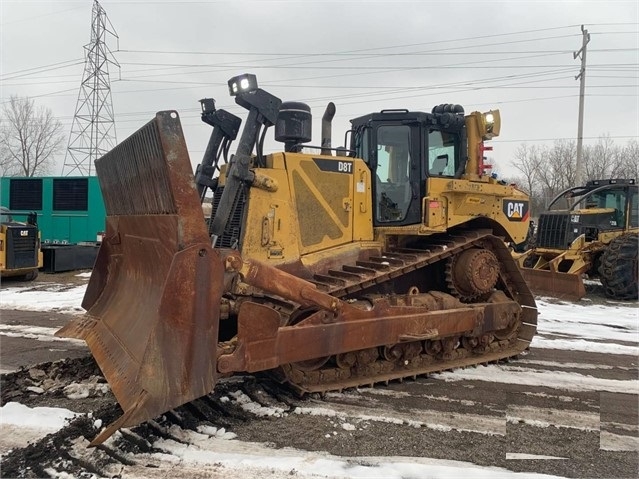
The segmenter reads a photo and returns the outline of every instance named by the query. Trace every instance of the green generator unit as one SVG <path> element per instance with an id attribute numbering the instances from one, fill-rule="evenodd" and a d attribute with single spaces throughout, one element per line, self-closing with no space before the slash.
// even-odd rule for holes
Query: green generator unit
<path id="1" fill-rule="evenodd" d="M 97 177 L 2 177 L 0 185 L 0 203 L 12 211 L 28 213 L 34 211 L 37 215 L 37 221 L 41 234 L 41 245 L 44 258 L 44 272 L 57 272 L 92 268 L 105 226 L 105 208 Z"/>

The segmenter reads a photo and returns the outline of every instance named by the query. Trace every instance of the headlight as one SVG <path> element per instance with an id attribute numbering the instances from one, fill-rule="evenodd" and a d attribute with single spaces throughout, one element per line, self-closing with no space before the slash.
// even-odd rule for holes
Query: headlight
<path id="1" fill-rule="evenodd" d="M 245 93 L 257 90 L 258 86 L 257 80 L 255 75 L 251 74 L 244 74 L 231 78 L 228 82 L 230 96 L 236 96 L 241 93 Z"/>

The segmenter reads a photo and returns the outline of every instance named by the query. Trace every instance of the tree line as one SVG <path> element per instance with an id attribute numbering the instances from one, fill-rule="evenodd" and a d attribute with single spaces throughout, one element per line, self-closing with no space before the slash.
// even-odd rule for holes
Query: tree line
<path id="1" fill-rule="evenodd" d="M 48 174 L 54 165 L 55 155 L 63 149 L 65 142 L 62 123 L 52 114 L 51 110 L 43 107 L 36 107 L 34 99 L 12 96 L 9 101 L 2 105 L 0 119 L 0 176 L 22 176 L 29 177 Z"/>
<path id="2" fill-rule="evenodd" d="M 552 146 L 543 146 L 522 144 L 517 148 L 512 164 L 519 173 L 508 180 L 530 195 L 532 217 L 536 217 L 545 210 L 554 197 L 566 189 L 574 186 L 577 175 L 576 163 L 577 153 L 576 142 L 571 140 L 556 140 Z M 583 183 L 590 180 L 608 179 L 612 178 L 625 179 L 637 178 L 639 166 L 639 142 L 634 137 L 624 145 L 617 144 L 607 135 L 600 136 L 596 144 L 582 146 L 582 175 Z"/>

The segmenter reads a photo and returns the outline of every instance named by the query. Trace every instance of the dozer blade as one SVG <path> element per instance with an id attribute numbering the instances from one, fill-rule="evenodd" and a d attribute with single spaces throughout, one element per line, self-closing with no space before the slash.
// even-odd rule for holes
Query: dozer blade
<path id="1" fill-rule="evenodd" d="M 527 268 L 521 267 L 521 272 L 526 282 L 535 294 L 543 295 L 575 301 L 580 299 L 586 295 L 585 287 L 582 279 L 579 274 L 572 274 L 539 269 Z"/>
<path id="2" fill-rule="evenodd" d="M 88 313 L 59 330 L 56 335 L 85 339 L 125 414 L 94 438 L 92 445 L 101 443 L 120 427 L 133 426 L 210 392 L 215 385 L 219 308 L 222 292 L 223 268 L 218 252 L 212 249 L 193 178 L 192 170 L 178 116 L 176 112 L 159 112 L 154 119 L 96 162 L 96 169 L 107 210 L 106 233 L 82 304 Z"/>

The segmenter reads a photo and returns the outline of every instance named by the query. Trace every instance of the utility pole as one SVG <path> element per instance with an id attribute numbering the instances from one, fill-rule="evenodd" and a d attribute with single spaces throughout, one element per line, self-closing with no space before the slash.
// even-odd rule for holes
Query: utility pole
<path id="1" fill-rule="evenodd" d="M 119 39 L 107 17 L 106 13 L 97 0 L 93 2 L 91 40 L 85 47 L 85 66 L 83 78 L 80 88 L 63 168 L 63 175 L 89 176 L 93 173 L 94 161 L 113 148 L 117 142 L 108 67 L 109 63 L 119 67 L 106 43 L 107 33 Z"/>
<path id="2" fill-rule="evenodd" d="M 587 29 L 584 29 L 584 25 L 581 25 L 582 37 L 582 46 L 580 50 L 576 52 L 573 52 L 573 59 L 575 59 L 579 56 L 581 56 L 581 64 L 580 73 L 574 78 L 580 80 L 579 112 L 578 123 L 578 130 L 576 159 L 575 186 L 580 186 L 583 181 L 583 168 L 582 164 L 583 154 L 583 120 L 584 108 L 585 86 L 587 45 L 591 39 Z"/>

